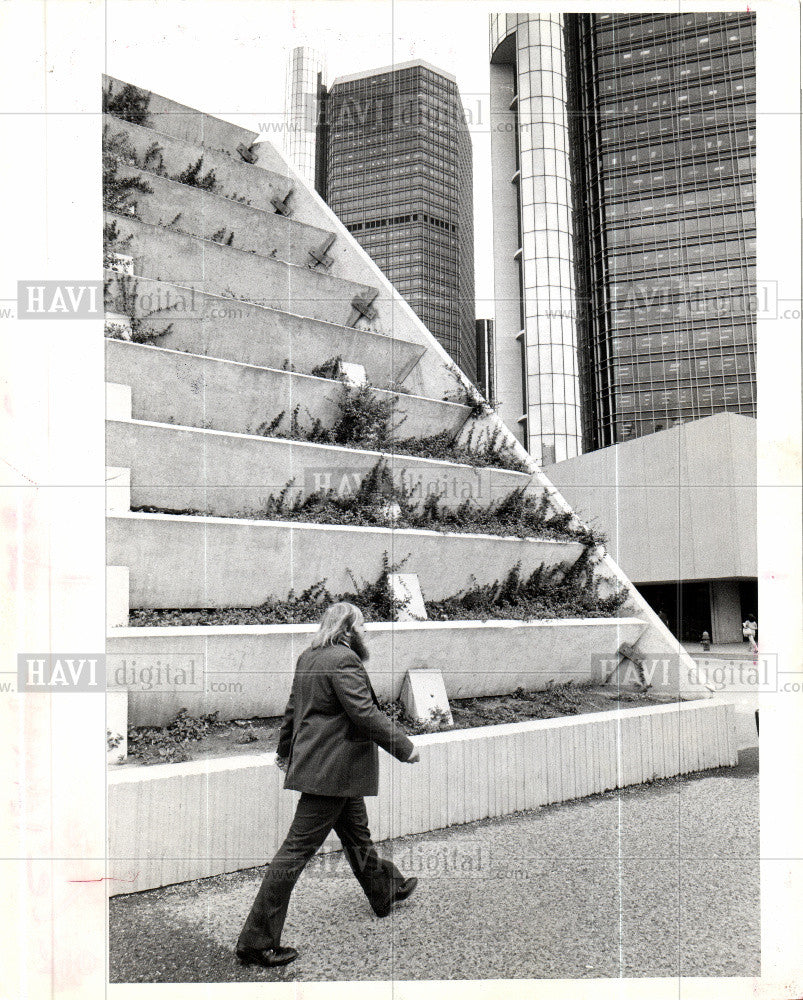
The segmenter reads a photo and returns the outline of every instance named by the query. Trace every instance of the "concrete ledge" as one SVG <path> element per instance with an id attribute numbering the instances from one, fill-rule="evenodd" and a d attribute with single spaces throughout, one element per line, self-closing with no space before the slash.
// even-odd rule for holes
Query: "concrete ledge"
<path id="1" fill-rule="evenodd" d="M 143 224 L 134 218 L 104 213 L 105 222 L 115 222 L 122 239 L 130 238 L 125 251 L 134 257 L 134 270 L 137 275 L 158 279 L 164 275 L 180 284 L 216 294 L 230 292 L 232 297 L 326 321 L 347 325 L 354 314 L 352 300 L 357 296 L 376 295 L 376 288 L 328 273 L 285 262 L 277 257 L 264 256 L 179 232 L 166 227 Z"/>
<path id="2" fill-rule="evenodd" d="M 609 712 L 413 737 L 422 757 L 420 765 L 404 765 L 380 753 L 380 795 L 366 800 L 373 837 L 378 841 L 507 814 L 653 780 L 736 763 L 738 758 L 733 731 L 733 706 L 708 701 Z M 283 774 L 275 767 L 273 754 L 116 770 L 109 775 L 109 876 L 123 880 L 107 882 L 111 893 L 133 892 L 264 864 L 272 857 L 287 832 L 298 795 L 282 790 Z M 332 835 L 321 851 L 338 850 L 339 842 Z"/>
<path id="3" fill-rule="evenodd" d="M 324 445 L 140 421 L 106 421 L 107 461 L 132 469 L 131 500 L 124 508 L 150 506 L 173 510 L 195 510 L 218 516 L 263 515 L 270 495 L 279 494 L 290 480 L 295 480 L 287 496 L 292 499 L 329 487 L 342 494 L 354 491 L 364 477 L 383 456 L 396 483 L 405 485 L 414 501 L 438 494 L 444 507 L 456 507 L 468 498 L 485 507 L 518 488 L 527 488 L 532 478 L 529 474 L 412 457 Z M 542 495 L 540 485 L 534 495 Z"/>
<path id="4" fill-rule="evenodd" d="M 241 433 L 256 433 L 259 427 L 285 411 L 281 429 L 289 430 L 292 411 L 298 405 L 301 425 L 308 428 L 316 416 L 327 427 L 333 426 L 339 415 L 340 381 L 295 372 L 262 367 L 130 342 L 109 339 L 107 343 L 105 364 L 107 383 L 120 383 L 131 387 L 131 414 L 135 419 Z M 376 398 L 391 402 L 395 399 L 391 425 L 398 428 L 398 437 L 424 436 L 445 429 L 455 434 L 466 421 L 470 412 L 468 406 L 409 394 L 397 394 L 376 388 Z"/>
<path id="5" fill-rule="evenodd" d="M 254 134 L 243 128 L 188 107 L 157 94 L 149 92 L 150 96 L 148 105 L 149 125 L 145 131 L 151 133 L 156 132 L 173 136 L 181 141 L 199 143 L 215 148 L 234 151 L 239 142 L 251 143 Z M 111 87 L 113 95 L 117 93 L 125 86 L 125 81 L 103 74 L 104 90 Z M 151 135 L 152 140 L 160 137 Z M 106 116 L 116 121 L 112 116 Z"/>
<path id="6" fill-rule="evenodd" d="M 379 577 L 385 552 L 392 563 L 403 563 L 404 572 L 417 572 L 425 598 L 437 600 L 454 594 L 469 585 L 472 575 L 482 584 L 504 577 L 518 561 L 525 577 L 542 565 L 571 564 L 583 551 L 581 543 L 479 534 L 447 534 L 434 531 L 176 515 L 133 513 L 107 517 L 107 558 L 110 564 L 129 567 L 132 608 L 195 608 L 257 606 L 271 596 L 284 597 L 292 589 L 298 594 L 324 578 L 332 594 L 352 592 L 354 580 L 372 582 Z"/>
<path id="7" fill-rule="evenodd" d="M 356 360 L 366 368 L 368 379 L 374 384 L 382 386 L 392 381 L 402 384 L 426 350 L 421 346 L 399 338 L 337 324 L 201 291 L 174 283 L 135 276 L 136 288 L 135 314 L 157 332 L 169 329 L 157 342 L 162 348 L 279 369 L 286 364 L 306 371 L 340 354 L 345 361 Z M 106 271 L 113 293 L 119 279 L 116 272 Z"/>
<path id="8" fill-rule="evenodd" d="M 449 699 L 505 694 L 522 687 L 529 690 L 543 689 L 549 683 L 602 681 L 622 642 L 636 642 L 645 626 L 639 619 L 590 618 L 531 621 L 474 621 L 379 623 L 368 624 L 371 656 L 367 666 L 377 696 L 388 701 L 399 697 L 406 670 L 424 668 L 441 670 Z M 108 689 L 129 688 L 131 722 L 135 725 L 166 725 L 183 706 L 195 717 L 216 710 L 222 719 L 279 716 L 284 711 L 297 658 L 308 645 L 317 625 L 189 626 L 112 629 L 107 638 Z M 677 689 L 676 671 L 668 669 L 652 678 L 655 690 L 673 694 Z M 190 668 L 193 673 L 174 677 L 181 666 Z"/>
<path id="9" fill-rule="evenodd" d="M 277 214 L 272 208 L 268 211 L 241 203 L 215 193 L 186 185 L 163 176 L 149 173 L 145 179 L 153 189 L 153 195 L 138 194 L 138 219 L 147 224 L 167 227 L 179 211 L 181 216 L 172 228 L 204 239 L 225 228 L 224 241 L 232 234 L 232 246 L 240 250 L 252 251 L 265 257 L 274 256 L 288 263 L 305 266 L 312 262 L 309 251 L 322 245 L 330 234 L 327 230 Z M 142 173 L 136 167 L 121 167 L 120 174 L 124 176 Z"/>

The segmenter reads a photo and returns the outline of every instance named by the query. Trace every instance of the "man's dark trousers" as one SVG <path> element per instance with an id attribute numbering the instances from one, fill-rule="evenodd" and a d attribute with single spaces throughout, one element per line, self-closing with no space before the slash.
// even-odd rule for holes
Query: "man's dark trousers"
<path id="1" fill-rule="evenodd" d="M 391 862 L 378 856 L 370 837 L 366 808 L 362 797 L 334 797 L 302 793 L 288 834 L 268 869 L 239 938 L 237 947 L 261 950 L 279 946 L 292 890 L 305 866 L 333 829 L 340 840 L 352 870 L 374 909 L 381 911 L 387 909 L 397 890 L 406 879 Z"/>

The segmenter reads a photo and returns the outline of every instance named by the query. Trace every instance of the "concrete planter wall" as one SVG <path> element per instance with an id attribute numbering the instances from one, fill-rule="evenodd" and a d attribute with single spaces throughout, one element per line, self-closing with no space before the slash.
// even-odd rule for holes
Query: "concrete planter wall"
<path id="1" fill-rule="evenodd" d="M 284 712 L 296 660 L 309 643 L 317 625 L 277 625 L 267 626 L 118 628 L 111 631 L 107 640 L 108 687 L 129 689 L 129 718 L 133 725 L 165 725 L 184 707 L 195 717 L 216 710 L 221 719 L 279 716 Z M 387 700 L 398 698 L 406 671 L 424 666 L 441 670 L 448 695 L 452 699 L 509 693 L 520 687 L 531 690 L 544 688 L 548 683 L 602 681 L 617 660 L 617 651 L 622 642 L 636 643 L 645 626 L 639 619 L 589 619 L 525 621 L 410 622 L 368 625 L 371 657 L 367 667 L 378 697 Z M 668 669 L 652 678 L 655 690 L 676 691 L 677 670 Z M 191 673 L 172 683 L 166 672 L 154 669 L 157 663 L 174 671 L 184 665 Z"/>
<path id="2" fill-rule="evenodd" d="M 183 143 L 204 144 L 215 149 L 234 151 L 239 142 L 251 143 L 254 134 L 243 128 L 188 107 L 157 94 L 149 92 L 148 113 L 148 132 L 156 131 L 173 136 Z M 123 82 L 104 74 L 103 79 L 104 90 L 111 88 L 112 94 L 117 94 L 124 86 Z M 112 118 L 112 123 L 119 120 Z M 151 140 L 158 137 L 152 135 Z"/>
<path id="3" fill-rule="evenodd" d="M 274 213 L 272 198 L 284 199 L 292 185 L 286 175 L 268 169 L 258 170 L 241 159 L 235 149 L 241 140 L 235 135 L 221 143 L 225 148 L 202 145 L 196 140 L 181 140 L 165 132 L 159 133 L 155 128 L 137 125 L 104 113 L 103 124 L 108 126 L 112 134 L 125 133 L 141 161 L 155 141 L 159 143 L 163 166 L 169 176 L 179 174 L 203 156 L 202 174 L 214 169 L 219 191 L 232 198 L 236 195 L 247 199 L 255 208 Z M 297 203 L 293 206 L 293 217 L 298 221 L 314 225 L 319 222 L 309 210 L 305 211 L 304 206 Z M 148 172 L 143 172 L 143 179 L 148 180 Z"/>
<path id="4" fill-rule="evenodd" d="M 357 296 L 364 297 L 376 293 L 376 289 L 331 274 L 284 262 L 276 257 L 266 257 L 175 231 L 166 227 L 147 225 L 136 220 L 106 213 L 105 220 L 115 222 L 122 238 L 132 237 L 125 252 L 134 257 L 134 274 L 157 279 L 166 276 L 180 284 L 219 294 L 230 290 L 233 297 L 347 326 L 356 317 L 351 302 Z"/>
<path id="5" fill-rule="evenodd" d="M 371 830 L 377 841 L 525 810 L 647 781 L 737 763 L 732 704 L 689 702 L 683 704 L 536 721 L 415 737 L 422 759 L 420 765 L 403 765 L 381 752 L 380 795 L 367 800 Z M 263 755 L 114 770 L 109 777 L 109 889 L 112 894 L 126 893 L 261 865 L 269 861 L 285 835 L 298 795 L 282 790 L 283 774 L 275 767 L 273 754 Z M 321 850 L 336 850 L 340 844 L 332 835 Z"/>
<path id="6" fill-rule="evenodd" d="M 305 266 L 314 262 L 308 251 L 321 247 L 329 235 L 326 230 L 301 223 L 291 218 L 233 201 L 229 198 L 153 174 L 147 174 L 146 181 L 153 189 L 153 195 L 137 194 L 138 218 L 145 224 L 165 226 L 180 212 L 180 217 L 172 228 L 206 239 L 223 229 L 225 241 L 233 233 L 231 246 L 267 257 L 274 256 L 288 263 Z M 176 211 L 166 220 L 164 209 L 167 203 Z M 136 168 L 130 168 L 130 173 L 137 173 Z"/>
<path id="7" fill-rule="evenodd" d="M 316 416 L 329 428 L 335 423 L 339 415 L 340 381 L 305 374 L 260 367 L 124 341 L 109 340 L 106 353 L 106 382 L 132 386 L 132 416 L 136 419 L 242 433 L 256 433 L 261 424 L 267 423 L 284 411 L 281 430 L 289 430 L 292 411 L 299 405 L 298 417 L 302 427 L 309 427 Z M 400 438 L 429 435 L 434 427 L 456 433 L 468 419 L 469 408 L 459 404 L 376 389 L 374 393 L 378 399 L 393 403 L 392 426 Z"/>
<path id="8" fill-rule="evenodd" d="M 248 364 L 281 369 L 286 362 L 301 369 L 313 368 L 338 354 L 345 360 L 363 364 L 370 383 L 382 386 L 393 380 L 401 384 L 415 366 L 424 349 L 418 345 L 363 329 L 342 326 L 216 295 L 168 282 L 136 277 L 136 316 L 147 317 L 147 325 L 157 331 L 172 329 L 158 340 L 158 347 L 219 358 L 228 358 Z M 115 272 L 106 272 L 114 290 L 119 278 Z"/>
<path id="9" fill-rule="evenodd" d="M 579 557 L 583 547 L 579 543 L 473 534 L 451 534 L 419 530 L 340 526 L 286 522 L 132 513 L 107 518 L 107 565 L 128 567 L 130 574 L 130 606 L 136 608 L 193 608 L 257 606 L 270 596 L 285 597 L 291 588 L 298 594 L 324 578 L 331 593 L 351 592 L 355 586 L 351 574 L 359 581 L 372 582 L 380 577 L 384 552 L 392 564 L 405 561 L 403 571 L 418 574 L 424 597 L 435 600 L 452 595 L 469 585 L 472 573 L 481 584 L 502 578 L 520 560 L 522 574 L 528 576 L 542 564 L 571 563 Z"/>
<path id="10" fill-rule="evenodd" d="M 278 495 L 290 480 L 294 480 L 288 498 L 303 497 L 318 489 L 333 489 L 340 493 L 353 492 L 364 477 L 382 457 L 380 453 L 271 438 L 242 435 L 138 421 L 106 421 L 107 464 L 131 470 L 131 506 L 155 506 L 172 510 L 196 510 L 219 516 L 263 515 L 270 494 Z M 515 489 L 528 486 L 532 477 L 525 474 L 390 454 L 383 457 L 396 483 L 405 486 L 415 502 L 438 494 L 444 507 L 456 507 L 468 498 L 482 505 L 499 500 Z"/>

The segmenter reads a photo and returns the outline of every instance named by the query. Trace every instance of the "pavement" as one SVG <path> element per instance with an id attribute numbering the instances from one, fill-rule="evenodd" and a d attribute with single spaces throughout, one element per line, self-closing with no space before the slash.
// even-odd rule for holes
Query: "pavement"
<path id="1" fill-rule="evenodd" d="M 713 976 L 759 976 L 760 950 L 758 750 L 741 751 L 739 766 L 659 782 L 381 844 L 380 853 L 392 856 L 402 870 L 421 879 L 415 894 L 384 920 L 375 917 L 340 854 L 316 857 L 308 866 L 293 893 L 282 943 L 299 948 L 299 960 L 279 971 L 241 966 L 232 950 L 265 869 L 254 869 L 112 899 L 110 903 L 110 982 L 374 981 Z"/>

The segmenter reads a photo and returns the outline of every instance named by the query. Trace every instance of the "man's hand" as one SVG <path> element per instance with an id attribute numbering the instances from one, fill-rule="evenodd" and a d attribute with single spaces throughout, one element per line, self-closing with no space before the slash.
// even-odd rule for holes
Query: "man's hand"
<path id="1" fill-rule="evenodd" d="M 277 756 L 275 762 L 278 768 L 284 772 L 287 772 L 288 766 L 288 758 L 284 758 Z"/>
<path id="2" fill-rule="evenodd" d="M 405 762 L 408 763 L 415 763 L 420 762 L 420 755 L 418 749 L 414 748 L 410 756 Z"/>

